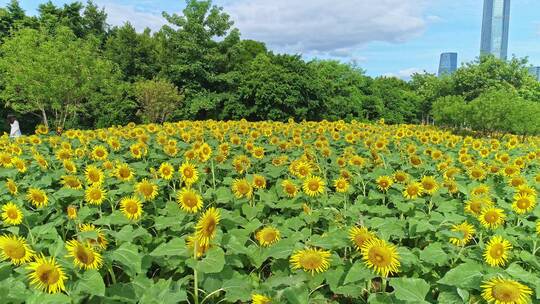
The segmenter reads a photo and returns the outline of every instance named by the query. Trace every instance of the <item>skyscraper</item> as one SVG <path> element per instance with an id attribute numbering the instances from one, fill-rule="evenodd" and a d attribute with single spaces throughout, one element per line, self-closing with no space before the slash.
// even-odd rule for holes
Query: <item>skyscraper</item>
<path id="1" fill-rule="evenodd" d="M 535 66 L 537 67 L 530 67 L 529 69 L 529 73 L 535 77 L 539 82 L 540 80 L 540 66 Z"/>
<path id="2" fill-rule="evenodd" d="M 441 53 L 438 73 L 439 77 L 440 77 L 444 75 L 449 75 L 455 72 L 457 68 L 457 53 L 451 52 Z"/>
<path id="3" fill-rule="evenodd" d="M 510 7 L 510 0 L 484 0 L 483 19 L 482 25 L 481 46 L 481 55 L 491 54 L 500 59 L 506 60 L 507 57 L 509 29 Z"/>

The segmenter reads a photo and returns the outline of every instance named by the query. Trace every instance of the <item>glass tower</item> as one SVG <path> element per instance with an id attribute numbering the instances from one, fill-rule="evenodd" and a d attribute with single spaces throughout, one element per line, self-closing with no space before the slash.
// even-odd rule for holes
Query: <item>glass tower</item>
<path id="1" fill-rule="evenodd" d="M 453 52 L 447 52 L 441 54 L 438 72 L 439 77 L 443 76 L 444 75 L 449 75 L 455 72 L 457 68 L 457 60 L 458 54 Z"/>
<path id="2" fill-rule="evenodd" d="M 529 69 L 529 73 L 533 76 L 539 81 L 540 81 L 540 66 L 535 66 L 537 67 L 530 67 Z"/>
<path id="3" fill-rule="evenodd" d="M 510 0 L 484 0 L 483 19 L 482 25 L 481 46 L 481 55 L 491 54 L 500 59 L 506 60 L 507 58 L 508 41 L 509 31 L 510 5 Z"/>

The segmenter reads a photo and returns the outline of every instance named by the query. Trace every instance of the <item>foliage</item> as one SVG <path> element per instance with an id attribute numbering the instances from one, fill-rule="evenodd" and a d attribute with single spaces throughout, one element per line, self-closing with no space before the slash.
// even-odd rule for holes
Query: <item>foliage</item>
<path id="1" fill-rule="evenodd" d="M 45 30 L 22 29 L 0 47 L 0 69 L 2 73 L 2 82 L 3 88 L 1 95 L 8 106 L 21 113 L 38 112 L 42 115 L 43 122 L 48 126 L 48 115 L 52 114 L 53 126 L 63 128 L 67 120 L 76 118 L 78 112 L 84 111 L 88 105 L 98 100 L 103 101 L 119 84 L 118 75 L 114 66 L 108 61 L 96 56 L 96 41 L 77 39 L 68 27 L 58 27 L 53 35 Z"/>
<path id="2" fill-rule="evenodd" d="M 145 122 L 152 122 L 163 123 L 173 113 L 176 108 L 180 106 L 183 97 L 176 86 L 166 80 L 158 79 L 146 80 L 139 81 L 134 84 L 135 95 L 141 110 L 140 115 Z"/>
<path id="3" fill-rule="evenodd" d="M 115 127 L 93 130 L 67 130 L 61 135 L 43 135 L 40 127 L 35 135 L 12 139 L 0 137 L 0 230 L 0 287 L 3 303 L 246 303 L 257 296 L 269 298 L 274 303 L 480 303 L 485 296 L 486 282 L 501 277 L 518 281 L 525 299 L 540 300 L 540 264 L 538 240 L 540 208 L 537 199 L 540 186 L 540 138 L 532 137 L 524 144 L 514 135 L 502 139 L 461 137 L 431 126 L 370 124 L 355 122 L 250 122 L 244 121 L 195 121 Z M 47 295 L 28 280 L 36 271 L 28 268 L 38 259 L 12 261 L 29 251 L 54 258 L 65 276 L 63 287 Z M 396 270 L 384 275 L 369 264 L 388 260 L 388 254 L 396 255 Z M 328 261 L 326 267 L 316 258 L 292 259 L 308 247 Z M 36 279 L 51 284 L 60 278 L 44 268 Z M 511 247 L 487 249 L 496 236 L 507 241 Z M 481 97 L 480 106 L 508 93 L 494 92 Z M 27 249 L 12 250 L 14 235 L 26 243 Z M 500 210 L 503 217 L 483 216 L 489 206 Z M 500 256 L 502 252 L 507 258 L 492 266 L 486 255 Z M 140 215 L 136 217 L 137 205 L 125 209 L 125 200 L 140 201 Z M 100 188 L 104 197 L 99 203 L 88 192 Z M 201 222 L 203 215 L 220 214 L 214 221 Z M 455 229 L 468 222 L 471 232 Z M 182 201 L 181 193 L 195 193 L 193 197 Z M 297 191 L 288 191 L 284 181 L 290 182 Z M 199 197 L 202 208 L 191 210 Z M 73 254 L 75 240 L 82 249 Z M 386 245 L 369 250 L 371 244 Z M 262 237 L 262 230 L 274 232 Z M 459 103 L 460 98 L 445 101 Z M 20 214 L 6 208 L 18 208 Z"/>
<path id="4" fill-rule="evenodd" d="M 463 98 L 459 96 L 450 96 L 441 98 L 434 103 L 433 108 L 433 113 L 435 121 L 439 124 L 456 127 L 467 127 L 487 134 L 500 133 L 502 134 L 510 132 L 516 134 L 530 135 L 539 134 L 540 116 L 540 103 L 528 101 L 522 98 L 515 92 L 503 90 L 496 90 L 484 93 L 469 103 L 464 102 Z"/>

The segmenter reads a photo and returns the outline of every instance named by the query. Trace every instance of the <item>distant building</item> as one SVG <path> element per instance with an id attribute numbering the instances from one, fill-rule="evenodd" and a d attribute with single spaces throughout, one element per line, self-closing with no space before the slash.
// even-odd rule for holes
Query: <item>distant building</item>
<path id="1" fill-rule="evenodd" d="M 537 67 L 530 67 L 529 70 L 530 74 L 534 76 L 535 78 L 536 76 L 536 79 L 540 81 L 540 66 L 535 66 Z"/>
<path id="2" fill-rule="evenodd" d="M 481 39 L 481 55 L 491 54 L 500 59 L 507 60 L 510 11 L 510 0 L 484 0 L 483 17 Z"/>
<path id="3" fill-rule="evenodd" d="M 454 52 L 447 52 L 441 54 L 438 72 L 439 77 L 440 77 L 444 75 L 449 75 L 455 72 L 457 68 L 457 60 L 458 54 Z"/>

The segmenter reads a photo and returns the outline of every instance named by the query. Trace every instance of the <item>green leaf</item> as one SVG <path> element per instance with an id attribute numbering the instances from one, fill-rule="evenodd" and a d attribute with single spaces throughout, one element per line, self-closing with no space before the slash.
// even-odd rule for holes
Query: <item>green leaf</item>
<path id="1" fill-rule="evenodd" d="M 173 239 L 166 243 L 161 244 L 149 254 L 152 256 L 179 256 L 183 255 L 184 251 L 185 251 L 186 247 L 185 241 L 180 238 L 173 238 Z"/>
<path id="2" fill-rule="evenodd" d="M 411 303 L 426 303 L 425 298 L 430 289 L 430 285 L 424 280 L 419 278 L 397 278 L 390 280 L 390 284 L 395 290 L 395 296 L 397 299 L 405 301 Z"/>
<path id="3" fill-rule="evenodd" d="M 91 295 L 104 296 L 105 294 L 105 285 L 102 277 L 97 270 L 86 270 L 83 274 L 79 279 L 75 288 L 76 291 L 79 292 Z"/>
<path id="4" fill-rule="evenodd" d="M 448 256 L 444 251 L 441 244 L 439 243 L 433 243 L 424 248 L 420 254 L 420 259 L 431 264 L 436 265 L 442 266 L 446 264 L 448 260 Z"/>
<path id="5" fill-rule="evenodd" d="M 482 266 L 476 263 L 467 263 L 461 264 L 447 272 L 445 276 L 437 282 L 439 283 L 451 286 L 454 286 L 467 289 L 468 288 L 477 288 L 481 282 L 482 276 Z"/>
<path id="6" fill-rule="evenodd" d="M 362 263 L 357 261 L 358 262 L 354 263 L 347 274 L 343 283 L 345 285 L 351 283 L 368 280 L 374 277 L 374 276 L 370 270 L 365 267 Z"/>
<path id="7" fill-rule="evenodd" d="M 225 258 L 223 250 L 218 247 L 209 250 L 204 258 L 196 263 L 197 270 L 203 273 L 216 273 L 221 272 L 225 264 Z"/>
<path id="8" fill-rule="evenodd" d="M 129 269 L 134 274 L 142 272 L 142 255 L 138 253 L 138 248 L 136 245 L 129 243 L 123 243 L 118 249 L 114 250 L 111 256 L 114 261 L 118 261 Z"/>

